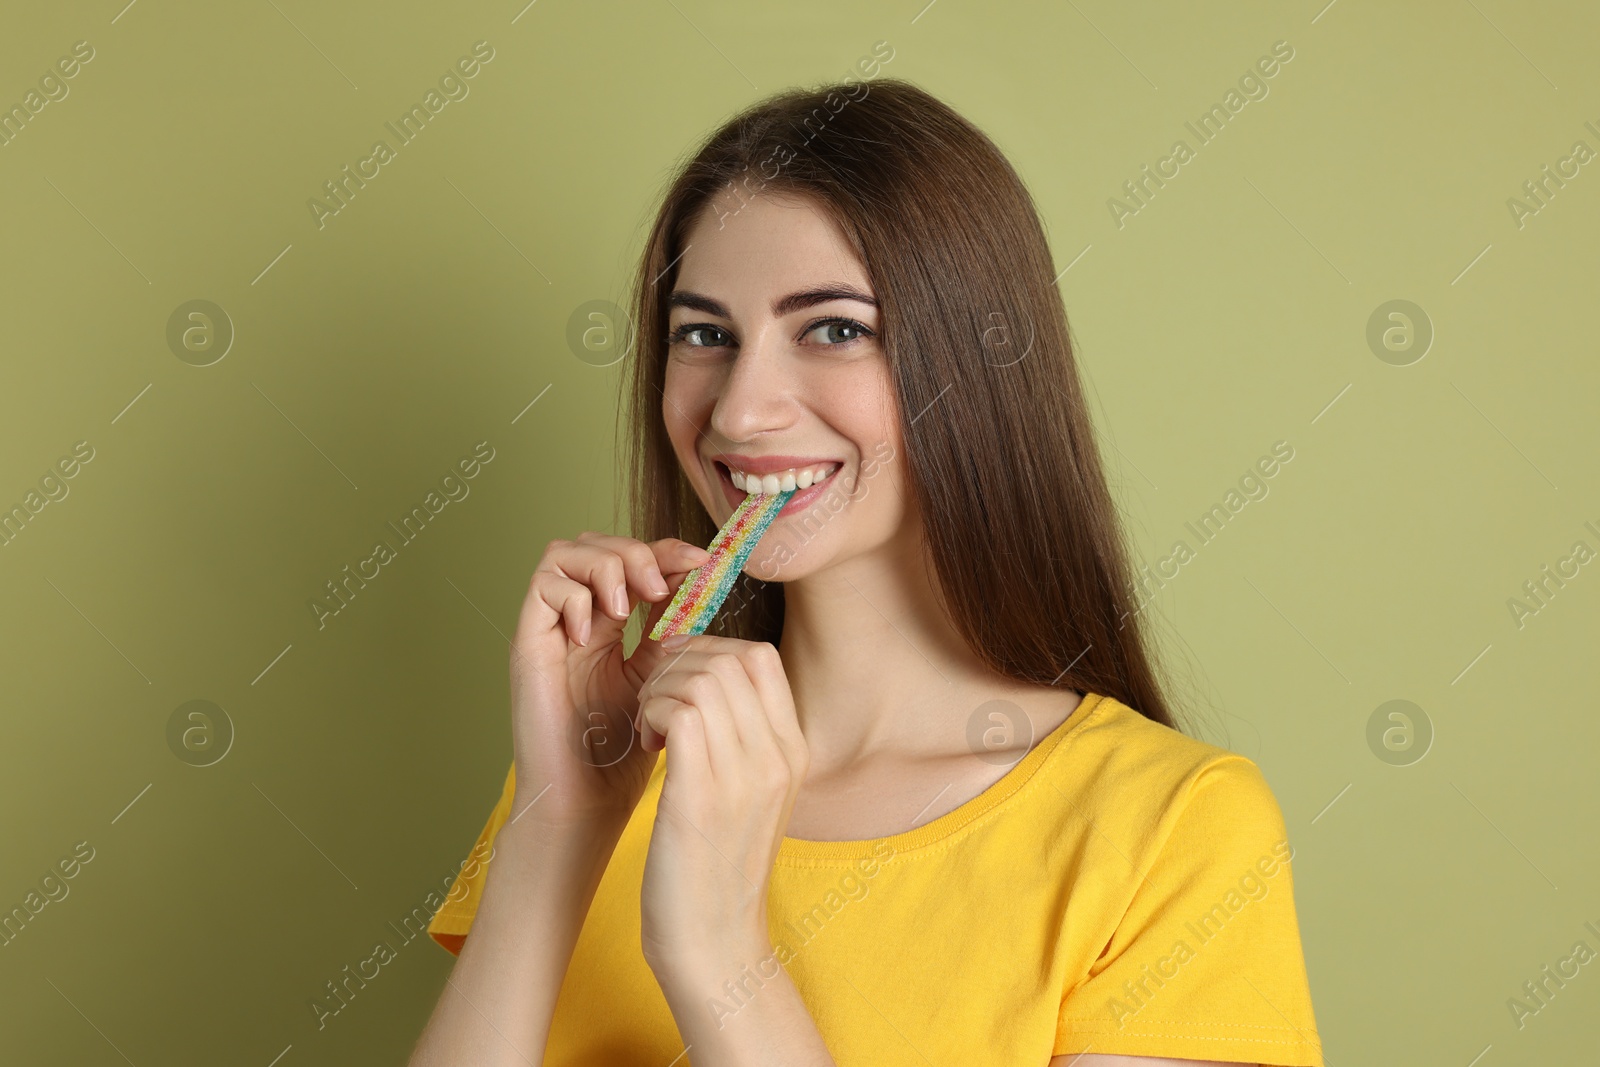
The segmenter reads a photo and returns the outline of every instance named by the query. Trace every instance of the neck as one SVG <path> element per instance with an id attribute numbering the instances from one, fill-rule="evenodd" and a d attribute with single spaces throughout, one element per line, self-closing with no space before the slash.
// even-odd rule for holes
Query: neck
<path id="1" fill-rule="evenodd" d="M 969 718 L 982 703 L 999 698 L 1015 701 L 1031 714 L 1048 719 L 1057 704 L 1056 722 L 1077 703 L 1077 694 L 1019 682 L 993 672 L 970 650 L 941 604 L 932 565 L 913 530 L 870 553 L 850 559 L 785 585 L 785 611 L 780 650 L 795 701 L 798 721 L 810 749 L 812 766 L 824 772 L 887 753 L 899 755 L 948 755 L 967 751 L 966 729 Z"/>

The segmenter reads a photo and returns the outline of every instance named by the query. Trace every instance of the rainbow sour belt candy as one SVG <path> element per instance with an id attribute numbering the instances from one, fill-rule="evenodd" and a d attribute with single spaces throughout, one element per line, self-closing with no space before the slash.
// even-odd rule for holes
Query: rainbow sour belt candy
<path id="1" fill-rule="evenodd" d="M 658 641 L 674 634 L 698 635 L 704 632 L 729 594 L 748 557 L 768 527 L 796 490 L 789 490 L 771 494 L 750 493 L 737 507 L 707 548 L 711 559 L 688 574 L 649 635 L 649 639 Z"/>

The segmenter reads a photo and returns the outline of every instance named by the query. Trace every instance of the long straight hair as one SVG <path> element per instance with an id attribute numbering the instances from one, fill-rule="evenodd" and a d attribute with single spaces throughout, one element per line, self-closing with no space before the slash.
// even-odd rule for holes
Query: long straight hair
<path id="1" fill-rule="evenodd" d="M 1143 636 L 1121 523 L 1106 482 L 1079 376 L 1047 238 L 1030 194 L 1004 155 L 986 135 L 932 95 L 902 79 L 880 79 L 781 91 L 734 116 L 709 137 L 672 180 L 647 238 L 631 294 L 633 372 L 622 412 L 633 534 L 645 541 L 671 536 L 706 545 L 717 530 L 678 464 L 662 415 L 669 305 L 686 231 L 720 193 L 728 204 L 767 194 L 805 197 L 832 213 L 863 263 L 880 306 L 880 334 L 896 392 L 909 488 L 916 496 L 943 606 L 968 645 L 993 669 L 1013 679 L 1111 696 L 1152 720 L 1175 728 Z M 783 584 L 741 576 L 737 599 L 719 614 L 710 632 L 777 644 L 783 625 Z"/>

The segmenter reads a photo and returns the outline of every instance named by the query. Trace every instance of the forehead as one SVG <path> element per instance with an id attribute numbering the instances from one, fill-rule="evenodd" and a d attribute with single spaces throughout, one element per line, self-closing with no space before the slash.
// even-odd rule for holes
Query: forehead
<path id="1" fill-rule="evenodd" d="M 770 302 L 771 298 L 824 282 L 847 282 L 871 292 L 866 272 L 845 235 L 825 208 L 808 199 L 763 193 L 740 200 L 726 192 L 703 209 L 686 235 L 686 248 L 680 260 L 676 287 L 711 295 L 733 306 L 748 304 L 751 309 Z"/>

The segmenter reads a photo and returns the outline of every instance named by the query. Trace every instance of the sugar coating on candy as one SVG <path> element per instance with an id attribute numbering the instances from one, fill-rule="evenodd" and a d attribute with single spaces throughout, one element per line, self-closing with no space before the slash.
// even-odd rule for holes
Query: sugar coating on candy
<path id="1" fill-rule="evenodd" d="M 796 490 L 787 490 L 772 494 L 750 494 L 739 504 L 708 546 L 709 560 L 688 574 L 649 635 L 649 639 L 658 641 L 674 634 L 698 635 L 704 632 L 731 591 L 734 582 L 760 538 Z"/>

